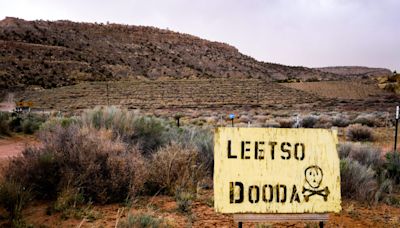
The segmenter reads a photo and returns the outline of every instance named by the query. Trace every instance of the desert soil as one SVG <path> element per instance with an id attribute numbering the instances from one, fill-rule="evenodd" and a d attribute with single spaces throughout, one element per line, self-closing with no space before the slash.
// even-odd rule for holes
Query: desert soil
<path id="1" fill-rule="evenodd" d="M 130 208 L 123 205 L 117 204 L 84 206 L 91 216 L 71 217 L 67 219 L 60 213 L 56 213 L 51 215 L 46 214 L 47 209 L 51 204 L 47 202 L 33 202 L 24 212 L 24 217 L 28 224 L 39 226 L 44 224 L 49 227 L 84 227 L 114 227 L 118 218 L 120 221 L 125 219 L 129 213 L 135 214 L 146 213 L 166 220 L 174 227 L 236 227 L 237 225 L 233 220 L 233 216 L 216 213 L 212 206 L 212 190 L 206 190 L 199 193 L 197 199 L 193 202 L 191 213 L 183 213 L 178 211 L 178 207 L 173 197 L 167 196 L 143 197 L 136 200 Z M 330 214 L 329 220 L 326 224 L 326 227 L 400 227 L 400 208 L 386 205 L 382 203 L 371 205 L 364 204 L 354 201 L 344 200 L 342 203 L 342 212 L 338 214 Z M 27 143 L 36 143 L 33 137 L 14 136 L 13 138 L 6 138 L 0 139 L 0 165 L 4 166 L 9 158 L 20 154 Z M 243 227 L 316 227 L 318 223 L 312 223 L 299 222 L 295 223 L 264 223 L 265 226 L 257 226 L 262 224 L 245 223 Z"/>

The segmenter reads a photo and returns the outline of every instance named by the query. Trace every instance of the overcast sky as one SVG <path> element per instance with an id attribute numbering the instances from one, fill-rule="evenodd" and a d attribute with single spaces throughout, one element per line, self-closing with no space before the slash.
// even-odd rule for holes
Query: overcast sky
<path id="1" fill-rule="evenodd" d="M 262 61 L 273 62 L 288 65 L 301 65 L 311 67 L 353 65 L 377 67 L 382 67 L 400 71 L 400 0 L 240 0 L 158 0 L 27 0 L 0 0 L 0 18 L 11 16 L 31 20 L 41 19 L 50 20 L 66 19 L 74 21 L 91 22 L 108 22 L 137 25 L 148 25 L 191 34 L 210 40 L 228 43 L 236 47 L 243 53 Z"/>

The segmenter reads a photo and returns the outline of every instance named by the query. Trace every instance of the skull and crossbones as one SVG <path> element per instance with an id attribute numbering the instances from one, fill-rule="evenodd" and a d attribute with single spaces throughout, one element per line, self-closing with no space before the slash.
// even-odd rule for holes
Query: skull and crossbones
<path id="1" fill-rule="evenodd" d="M 316 166 L 309 166 L 305 171 L 305 176 L 306 182 L 310 188 L 306 188 L 304 185 L 303 188 L 302 193 L 306 202 L 308 202 L 310 197 L 314 195 L 318 195 L 323 197 L 325 202 L 326 200 L 327 202 L 327 198 L 330 193 L 328 187 L 323 188 L 319 188 L 322 181 L 323 175 L 322 169 L 320 167 Z"/>

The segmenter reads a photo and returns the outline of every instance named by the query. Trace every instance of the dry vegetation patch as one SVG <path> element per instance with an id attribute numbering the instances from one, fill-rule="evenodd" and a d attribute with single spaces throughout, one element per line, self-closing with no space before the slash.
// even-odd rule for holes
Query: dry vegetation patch
<path id="1" fill-rule="evenodd" d="M 330 98 L 353 99 L 365 99 L 371 96 L 375 96 L 383 93 L 376 85 L 370 84 L 366 84 L 362 82 L 344 81 L 321 81 L 319 82 L 310 82 L 288 83 L 282 83 L 284 86 L 295 89 L 310 93 L 315 94 L 319 96 Z"/>

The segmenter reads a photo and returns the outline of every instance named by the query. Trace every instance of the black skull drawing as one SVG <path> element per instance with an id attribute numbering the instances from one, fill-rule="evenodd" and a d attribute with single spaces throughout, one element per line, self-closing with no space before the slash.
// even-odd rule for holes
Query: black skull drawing
<path id="1" fill-rule="evenodd" d="M 318 166 L 313 165 L 315 166 L 309 166 L 305 171 L 305 176 L 306 184 L 303 188 L 302 193 L 306 202 L 308 202 L 310 197 L 316 195 L 322 196 L 324 199 L 324 201 L 327 201 L 327 198 L 330 193 L 328 187 L 322 188 L 320 188 L 321 183 L 323 178 L 323 173 L 322 169 Z"/>

